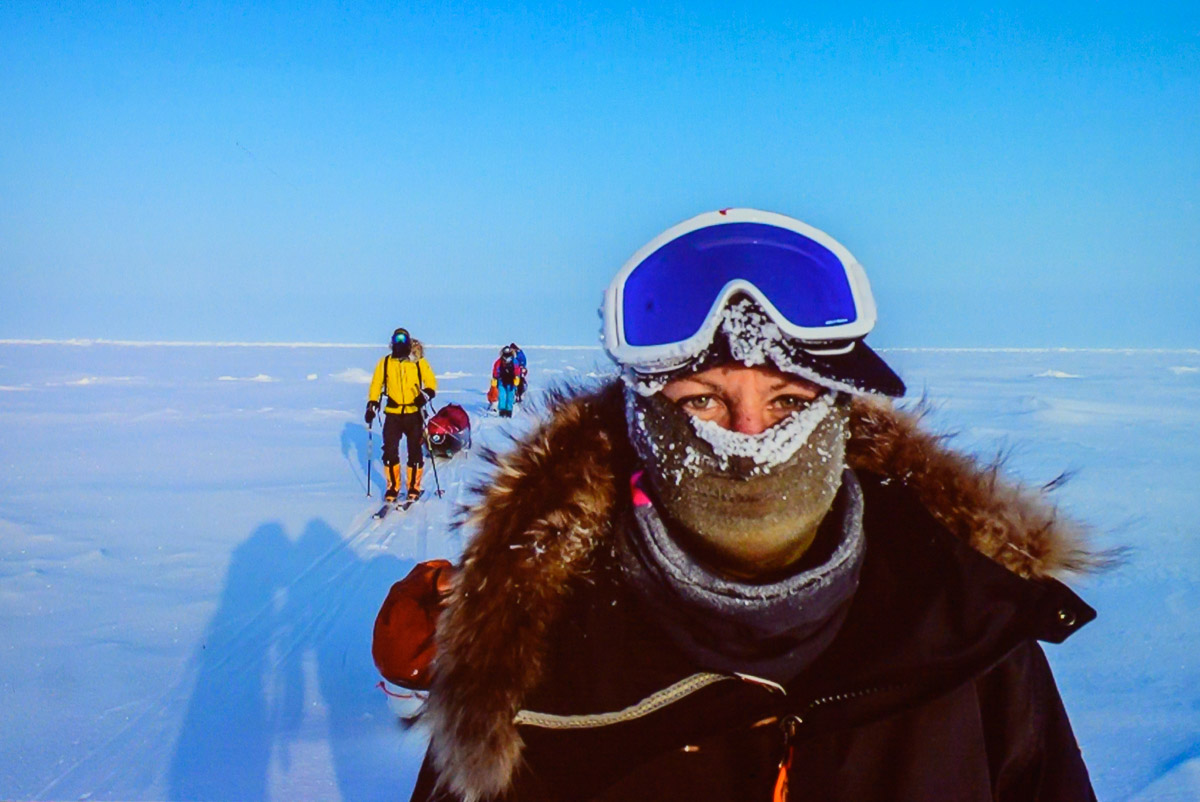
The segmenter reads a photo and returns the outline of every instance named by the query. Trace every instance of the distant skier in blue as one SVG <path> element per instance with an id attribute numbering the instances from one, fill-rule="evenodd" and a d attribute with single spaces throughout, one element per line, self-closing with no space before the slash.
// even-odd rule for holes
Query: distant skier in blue
<path id="1" fill-rule="evenodd" d="M 516 386 L 515 403 L 521 403 L 528 386 L 528 372 L 526 356 L 521 348 L 514 342 L 507 346 L 514 352 L 514 361 L 520 381 Z"/>

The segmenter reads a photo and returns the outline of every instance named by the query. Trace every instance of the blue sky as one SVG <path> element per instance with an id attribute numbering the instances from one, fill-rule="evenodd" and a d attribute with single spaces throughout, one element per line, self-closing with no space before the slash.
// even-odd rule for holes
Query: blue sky
<path id="1" fill-rule="evenodd" d="M 412 9 L 265 4 L 16 3 L 0 8 L 0 337 L 382 342 L 397 324 L 432 342 L 595 343 L 600 292 L 622 261 L 660 230 L 698 212 L 726 206 L 755 206 L 794 215 L 835 235 L 864 263 L 878 297 L 880 322 L 870 341 L 879 346 L 1019 346 L 1200 347 L 1200 5 L 1074 3 L 1021 7 L 843 5 L 815 11 L 800 4 L 656 3 L 639 6 L 414 4 Z"/>

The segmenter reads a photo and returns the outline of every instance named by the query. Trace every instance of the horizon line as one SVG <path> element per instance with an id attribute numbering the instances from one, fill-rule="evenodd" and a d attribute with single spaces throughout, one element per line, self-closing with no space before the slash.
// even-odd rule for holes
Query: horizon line
<path id="1" fill-rule="evenodd" d="M 357 349 L 372 348 L 387 349 L 387 343 L 346 343 L 303 341 L 292 342 L 270 341 L 185 341 L 123 340 L 100 338 L 34 339 L 0 338 L 0 345 L 59 345 L 81 347 L 100 346 L 146 347 L 236 347 L 259 348 L 338 348 Z M 421 343 L 428 348 L 461 349 L 494 348 L 499 350 L 508 344 L 440 344 L 436 345 Z M 579 350 L 600 349 L 600 346 L 574 345 L 528 345 L 521 348 L 549 348 Z"/>
<path id="2" fill-rule="evenodd" d="M 0 345 L 35 346 L 54 345 L 80 347 L 103 346 L 136 347 L 307 348 L 386 349 L 386 344 L 316 342 L 242 341 L 215 341 L 125 340 L 101 338 L 68 338 L 64 339 L 42 338 L 0 338 Z M 898 346 L 872 348 L 880 352 L 952 352 L 975 353 L 983 352 L 1018 353 L 1054 352 L 1059 353 L 1177 353 L 1200 354 L 1200 348 L 1035 346 L 1028 347 L 1006 346 Z M 561 345 L 535 344 L 520 347 L 524 349 L 589 350 L 603 351 L 601 345 Z M 427 344 L 429 349 L 500 349 L 504 344 Z"/>

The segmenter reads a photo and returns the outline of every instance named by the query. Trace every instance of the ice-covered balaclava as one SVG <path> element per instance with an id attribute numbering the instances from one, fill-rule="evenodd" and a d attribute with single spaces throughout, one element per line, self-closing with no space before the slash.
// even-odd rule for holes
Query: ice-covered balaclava
<path id="1" fill-rule="evenodd" d="M 735 577 L 757 577 L 780 571 L 798 560 L 811 544 L 840 487 L 848 432 L 848 404 L 846 394 L 831 389 L 759 435 L 745 435 L 696 418 L 678 407 L 660 392 L 664 382 L 625 374 L 629 433 L 651 491 L 684 546 L 701 558 Z M 788 365 L 778 365 L 770 357 L 772 332 L 761 323 L 769 322 L 754 303 L 745 299 L 728 307 L 712 350 L 693 364 L 691 373 L 734 360 L 750 366 L 769 365 L 792 374 Z"/>

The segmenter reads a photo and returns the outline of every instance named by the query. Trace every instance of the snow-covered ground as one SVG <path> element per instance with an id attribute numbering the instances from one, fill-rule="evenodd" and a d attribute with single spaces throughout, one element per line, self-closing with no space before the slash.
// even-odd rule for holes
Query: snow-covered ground
<path id="1" fill-rule="evenodd" d="M 399 729 L 377 687 L 369 649 L 371 624 L 387 588 L 418 559 L 455 555 L 462 544 L 445 526 L 467 483 L 486 469 L 480 457 L 461 455 L 438 468 L 446 499 L 427 499 L 402 516 L 371 522 L 376 501 L 365 498 L 368 435 L 361 421 L 367 378 L 380 349 L 357 347 L 153 346 L 5 343 L 0 352 L 0 797 L 22 799 L 405 799 L 423 752 L 422 734 Z M 1200 800 L 1200 444 L 1200 352 L 888 351 L 913 392 L 934 400 L 933 426 L 959 432 L 958 445 L 986 456 L 1007 448 L 1010 470 L 1029 482 L 1045 482 L 1065 468 L 1076 474 L 1058 494 L 1064 510 L 1096 525 L 1100 544 L 1132 547 L 1124 567 L 1077 584 L 1101 617 L 1061 647 L 1047 647 L 1101 800 Z M 462 403 L 475 418 L 475 443 L 503 448 L 507 435 L 533 425 L 527 414 L 508 421 L 481 415 L 494 348 L 430 348 L 429 359 L 444 379 L 438 401 Z M 608 366 L 598 350 L 530 348 L 533 387 L 605 373 Z"/>

